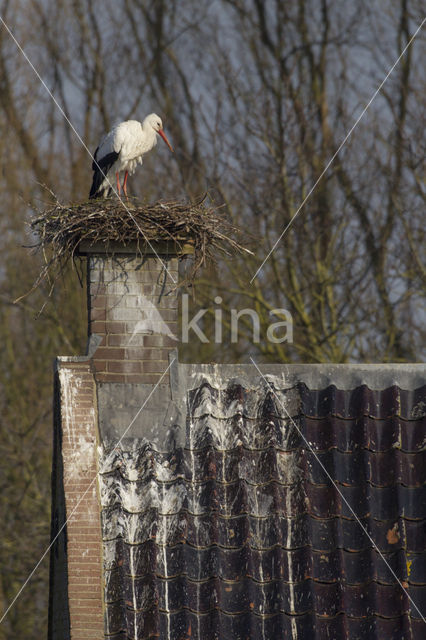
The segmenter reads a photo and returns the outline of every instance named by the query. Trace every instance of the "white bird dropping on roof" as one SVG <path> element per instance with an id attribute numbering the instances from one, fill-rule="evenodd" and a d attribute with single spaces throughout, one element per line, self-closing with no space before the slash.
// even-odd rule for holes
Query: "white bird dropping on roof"
<path id="1" fill-rule="evenodd" d="M 133 174 L 138 164 L 142 164 L 143 155 L 152 149 L 157 143 L 157 134 L 161 136 L 173 153 L 173 149 L 164 132 L 161 118 L 154 113 L 149 115 L 141 122 L 133 120 L 125 121 L 115 126 L 103 139 L 95 151 L 92 167 L 94 173 L 89 198 L 107 197 L 111 191 L 115 173 L 118 194 L 121 194 L 120 173 L 124 172 L 123 191 L 127 198 L 127 190 L 126 185 L 128 176 Z"/>

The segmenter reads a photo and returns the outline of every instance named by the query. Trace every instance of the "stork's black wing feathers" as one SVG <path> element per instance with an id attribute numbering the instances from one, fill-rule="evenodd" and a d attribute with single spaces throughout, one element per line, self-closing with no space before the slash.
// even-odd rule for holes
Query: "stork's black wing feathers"
<path id="1" fill-rule="evenodd" d="M 95 151 L 93 156 L 92 169 L 94 172 L 97 168 L 97 155 L 99 148 L 99 146 L 98 146 Z"/>
<path id="2" fill-rule="evenodd" d="M 112 151 L 99 160 L 97 158 L 98 147 L 95 152 L 92 164 L 92 168 L 94 172 L 92 184 L 89 196 L 89 198 L 94 198 L 100 195 L 99 190 L 108 172 L 118 158 L 120 152 Z"/>
<path id="3" fill-rule="evenodd" d="M 102 158 L 98 160 L 96 157 L 96 153 L 95 151 L 94 161 L 92 165 L 93 170 L 97 170 L 99 168 L 103 170 L 105 175 L 114 163 L 118 158 L 120 152 L 114 151 L 109 153 Z"/>

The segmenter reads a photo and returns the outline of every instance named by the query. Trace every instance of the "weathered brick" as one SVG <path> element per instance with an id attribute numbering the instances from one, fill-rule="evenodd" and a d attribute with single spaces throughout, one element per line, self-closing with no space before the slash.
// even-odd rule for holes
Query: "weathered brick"
<path id="1" fill-rule="evenodd" d="M 142 371 L 145 373 L 159 373 L 161 374 L 166 371 L 169 365 L 168 361 L 152 360 L 147 361 L 143 361 L 142 366 Z"/>
<path id="2" fill-rule="evenodd" d="M 107 338 L 107 340 L 108 346 L 112 347 L 119 346 L 126 346 L 129 340 L 130 336 L 127 334 L 123 334 L 119 333 L 121 334 L 109 334 Z"/>
<path id="3" fill-rule="evenodd" d="M 166 338 L 168 337 L 161 335 L 145 335 L 144 338 L 144 345 L 147 347 L 161 347 L 166 346 Z"/>
<path id="4" fill-rule="evenodd" d="M 178 331 L 178 325 L 177 321 L 172 320 L 168 320 L 167 319 L 166 324 L 172 334 L 177 337 Z"/>
<path id="5" fill-rule="evenodd" d="M 137 322 L 133 321 L 126 323 L 126 332 L 129 337 L 128 343 L 130 347 L 134 341 L 137 335 L 141 335 L 143 336 L 155 334 L 151 328 L 147 328 L 143 322 Z"/>
<path id="6" fill-rule="evenodd" d="M 75 478 L 73 482 L 69 487 L 69 491 L 67 491 L 67 495 L 73 496 L 73 492 L 77 493 L 78 492 L 83 492 L 91 487 L 92 482 L 91 478 L 87 477 L 80 476 Z M 69 440 L 70 444 L 69 449 L 70 453 L 75 451 L 75 443 L 73 440 Z M 93 471 L 94 475 L 96 473 L 94 469 Z M 64 447 L 63 446 L 63 450 L 66 451 Z"/>
<path id="7" fill-rule="evenodd" d="M 93 401 L 88 394 L 81 394 L 81 397 L 75 401 L 75 407 L 83 408 L 87 407 L 89 408 L 93 408 Z"/>
<path id="8" fill-rule="evenodd" d="M 82 384 L 79 391 L 79 399 L 80 397 L 83 401 L 86 399 L 92 399 L 93 397 L 94 389 L 93 385 L 87 385 Z"/>
<path id="9" fill-rule="evenodd" d="M 78 622 L 73 624 L 71 629 L 74 631 L 80 630 L 86 633 L 94 630 L 98 630 L 99 624 L 99 620 L 94 620 L 92 616 L 88 615 L 84 616 L 79 615 Z"/>
<path id="10" fill-rule="evenodd" d="M 105 347 L 101 347 L 96 350 L 94 357 L 95 361 L 98 360 L 124 360 L 125 352 L 124 348 L 116 347 L 111 347 L 107 346 Z"/>
<path id="11" fill-rule="evenodd" d="M 95 284 L 96 285 L 103 280 L 103 274 L 101 270 L 95 268 L 91 268 L 90 277 L 90 282 Z"/>
<path id="12" fill-rule="evenodd" d="M 93 280 L 93 284 L 90 287 L 90 292 L 92 296 L 100 296 L 104 295 L 107 291 L 107 286 L 97 280 Z"/>
<path id="13" fill-rule="evenodd" d="M 93 521 L 93 514 L 87 514 L 83 512 L 80 510 L 77 511 L 77 517 L 73 516 L 73 522 L 82 526 L 88 526 L 92 527 Z"/>
<path id="14" fill-rule="evenodd" d="M 168 336 L 164 336 L 163 339 L 163 346 L 166 347 L 177 348 L 179 341 L 172 338 Z"/>
<path id="15" fill-rule="evenodd" d="M 75 573 L 79 575 L 83 578 L 89 578 L 98 577 L 101 572 L 101 566 L 90 565 L 86 562 L 85 562 L 83 557 L 83 560 L 78 560 L 73 563 L 73 569 Z"/>
<path id="16" fill-rule="evenodd" d="M 107 291 L 108 295 L 116 295 L 122 297 L 129 294 L 141 294 L 141 284 L 136 281 L 128 281 L 124 283 L 120 282 L 112 282 L 107 285 Z"/>
<path id="17" fill-rule="evenodd" d="M 73 540 L 69 539 L 67 548 L 68 554 L 74 556 L 74 559 L 82 554 L 87 552 L 90 556 L 92 562 L 94 557 L 99 551 L 101 539 L 92 541 L 86 541 L 84 547 L 82 546 L 80 541 L 76 540 L 73 544 Z"/>
<path id="18" fill-rule="evenodd" d="M 142 360 L 147 359 L 146 352 L 147 350 L 142 347 L 132 347 L 126 346 L 125 351 L 125 359 L 128 360 Z"/>
<path id="19" fill-rule="evenodd" d="M 78 606 L 80 610 L 82 615 L 86 615 L 92 613 L 96 616 L 102 613 L 102 609 L 98 606 L 96 606 L 96 601 L 91 600 L 87 599 L 79 599 L 75 598 L 72 606 Z"/>
<path id="20" fill-rule="evenodd" d="M 117 306 L 108 310 L 108 320 L 113 321 L 134 322 L 138 322 L 144 320 L 145 316 L 143 312 L 143 307 L 139 306 L 136 308 L 132 308 Z"/>
<path id="21" fill-rule="evenodd" d="M 126 374 L 124 382 L 128 383 L 137 384 L 156 384 L 161 378 L 161 374 L 149 373 L 143 373 L 141 374 Z M 168 374 L 161 380 L 165 382 L 169 379 L 167 378 Z"/>
<path id="22" fill-rule="evenodd" d="M 176 316 L 179 303 L 179 302 L 176 296 L 172 295 L 168 296 L 163 296 L 157 301 L 156 305 L 160 310 L 165 309 L 169 309 L 173 310 L 173 311 Z"/>
<path id="23" fill-rule="evenodd" d="M 90 325 L 90 333 L 99 334 L 105 334 L 106 332 L 106 323 L 102 321 L 94 321 L 89 323 Z"/>
<path id="24" fill-rule="evenodd" d="M 93 294 L 90 297 L 90 304 L 91 308 L 106 308 L 107 301 L 107 299 L 110 304 L 110 298 L 105 295 L 101 295 Z"/>
<path id="25" fill-rule="evenodd" d="M 90 541 L 94 542 L 99 538 L 99 534 L 96 531 L 92 525 L 86 526 L 78 522 L 74 522 L 70 517 L 69 524 L 73 524 L 73 531 L 83 538 L 86 541 Z M 87 493 L 87 499 L 84 504 L 82 502 L 80 503 L 81 509 L 87 509 L 90 501 L 89 498 L 91 497 Z"/>
<path id="26" fill-rule="evenodd" d="M 166 308 L 164 309 L 160 309 L 160 313 L 162 318 L 167 324 L 170 323 L 174 323 L 177 327 L 176 313 L 175 309 Z"/>
<path id="27" fill-rule="evenodd" d="M 104 382 L 108 383 L 113 382 L 125 382 L 125 376 L 126 375 L 117 373 L 99 372 L 96 377 L 98 382 Z"/>
<path id="28" fill-rule="evenodd" d="M 124 347 L 143 347 L 144 345 L 144 338 L 147 334 L 138 333 L 130 334 L 132 333 L 128 334 L 125 334 L 125 340 L 123 344 Z"/>
<path id="29" fill-rule="evenodd" d="M 143 308 L 143 295 L 135 295 L 129 294 L 125 296 L 123 301 L 124 303 L 125 308 L 135 308 L 139 309 Z"/>
<path id="30" fill-rule="evenodd" d="M 88 604 L 87 606 L 79 606 L 79 613 L 83 621 L 88 617 L 93 620 L 99 621 L 99 619 L 102 619 L 102 611 L 99 607 L 92 605 Z"/>
<path id="31" fill-rule="evenodd" d="M 75 585 L 82 588 L 91 587 L 93 590 L 100 586 L 101 582 L 101 576 L 100 571 L 98 574 L 88 575 L 83 575 L 78 571 L 73 571 L 72 567 L 69 568 L 69 576 L 72 576 Z"/>
<path id="32" fill-rule="evenodd" d="M 96 448 L 97 444 L 97 430 L 95 405 L 96 399 L 94 381 L 90 362 L 60 364 L 59 375 L 61 390 L 62 448 L 67 526 L 68 589 L 71 629 L 71 640 L 98 638 L 103 637 L 102 602 L 101 582 L 102 584 L 100 505 L 97 490 Z"/>
<path id="33" fill-rule="evenodd" d="M 90 312 L 90 317 L 92 322 L 103 321 L 107 320 L 107 313 L 105 308 L 92 308 Z"/>
<path id="34" fill-rule="evenodd" d="M 126 324 L 123 322 L 117 322 L 107 321 L 106 324 L 106 333 L 109 334 L 120 334 L 126 333 Z"/>
<path id="35" fill-rule="evenodd" d="M 164 282 L 164 277 L 162 271 L 158 270 L 145 270 L 140 271 L 138 275 L 139 280 L 141 283 L 154 285 L 159 284 Z M 174 283 L 169 278 L 170 284 Z"/>
<path id="36" fill-rule="evenodd" d="M 107 365 L 107 360 L 98 360 L 97 358 L 93 360 L 94 367 L 97 372 L 102 371 L 106 371 Z"/>
<path id="37" fill-rule="evenodd" d="M 158 296 L 161 292 L 160 288 L 155 284 L 145 283 L 141 283 L 141 293 L 145 296 Z"/>
<path id="38" fill-rule="evenodd" d="M 139 361 L 128 361 L 124 360 L 122 361 L 112 361 L 108 362 L 108 372 L 121 373 L 126 373 L 133 374 L 142 372 L 142 363 Z"/>
<path id="39" fill-rule="evenodd" d="M 87 567 L 98 568 L 98 557 L 99 545 L 94 543 L 90 543 L 90 545 L 85 545 L 85 549 L 80 545 L 69 548 L 67 548 L 67 554 L 71 562 L 84 562 Z M 98 542 L 101 544 L 101 541 Z"/>
<path id="40" fill-rule="evenodd" d="M 63 371 L 71 371 L 79 374 L 79 380 L 78 385 L 79 387 L 80 381 L 87 381 L 87 377 L 90 373 L 90 366 L 87 362 L 71 361 L 67 361 L 65 365 L 61 363 L 60 370 Z"/>
<path id="41" fill-rule="evenodd" d="M 76 633 L 72 629 L 72 640 L 92 640 L 92 638 L 98 640 L 104 636 L 99 635 L 99 630 L 97 629 L 92 629 L 84 631 L 84 632 L 78 629 L 76 629 Z"/>

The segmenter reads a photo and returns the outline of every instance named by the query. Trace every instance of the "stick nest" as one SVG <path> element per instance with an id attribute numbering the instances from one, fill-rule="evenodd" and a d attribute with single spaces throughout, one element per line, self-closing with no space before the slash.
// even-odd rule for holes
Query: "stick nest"
<path id="1" fill-rule="evenodd" d="M 54 283 L 70 260 L 74 260 L 81 242 L 91 245 L 98 243 L 120 243 L 124 245 L 136 241 L 141 255 L 151 243 L 172 241 L 180 252 L 185 245 L 191 244 L 194 248 L 194 258 L 192 268 L 184 284 L 192 283 L 199 269 L 209 260 L 216 261 L 220 254 L 230 256 L 244 252 L 252 254 L 236 240 L 242 235 L 239 229 L 228 222 L 219 207 L 205 206 L 206 195 L 194 202 L 183 202 L 175 201 L 144 204 L 132 199 L 126 203 L 126 207 L 118 200 L 114 198 L 95 200 L 77 204 L 64 205 L 57 201 L 54 205 L 33 217 L 30 223 L 32 231 L 36 233 L 39 241 L 32 247 L 43 252 L 44 265 L 31 291 L 46 279 L 50 281 L 53 289 Z"/>

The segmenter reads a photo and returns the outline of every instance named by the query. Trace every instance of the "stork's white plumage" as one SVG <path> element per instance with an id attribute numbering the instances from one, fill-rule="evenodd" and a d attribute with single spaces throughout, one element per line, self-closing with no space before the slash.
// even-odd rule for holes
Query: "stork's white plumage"
<path id="1" fill-rule="evenodd" d="M 142 164 L 143 155 L 152 149 L 157 144 L 157 134 L 161 136 L 171 150 L 173 149 L 164 133 L 161 118 L 155 114 L 150 114 L 141 122 L 133 120 L 125 121 L 115 126 L 103 139 L 95 151 L 92 167 L 94 173 L 89 198 L 107 197 L 111 190 L 115 173 L 118 194 L 121 194 L 120 173 L 124 172 L 123 191 L 127 197 L 127 190 L 126 186 L 128 174 L 133 174 L 138 164 Z"/>

